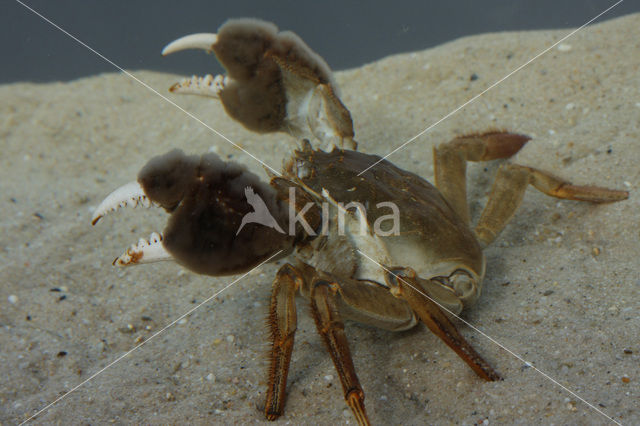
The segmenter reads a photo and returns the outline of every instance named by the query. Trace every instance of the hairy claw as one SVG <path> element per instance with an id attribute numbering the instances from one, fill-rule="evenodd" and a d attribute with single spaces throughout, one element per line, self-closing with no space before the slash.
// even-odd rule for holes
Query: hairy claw
<path id="1" fill-rule="evenodd" d="M 221 26 L 217 34 L 199 33 L 185 36 L 170 43 L 161 52 L 165 55 L 188 49 L 201 49 L 214 54 L 226 71 L 226 76 L 190 77 L 170 87 L 170 92 L 218 98 L 228 114 L 248 129 L 260 133 L 283 131 L 292 135 L 297 139 L 312 138 L 326 143 L 329 150 L 336 145 L 355 149 L 353 126 L 349 111 L 340 100 L 337 86 L 327 63 L 307 46 L 297 35 L 287 31 L 279 32 L 277 27 L 270 23 L 254 19 L 233 19 Z"/>

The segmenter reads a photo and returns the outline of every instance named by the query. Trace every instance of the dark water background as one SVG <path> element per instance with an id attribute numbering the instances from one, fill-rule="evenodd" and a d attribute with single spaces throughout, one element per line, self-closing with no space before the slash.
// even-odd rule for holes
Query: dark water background
<path id="1" fill-rule="evenodd" d="M 147 69 L 191 75 L 222 72 L 215 60 L 200 52 L 186 52 L 165 58 L 160 56 L 161 49 L 168 42 L 182 35 L 198 32 L 214 32 L 229 17 L 257 17 L 274 22 L 282 29 L 292 30 L 298 34 L 336 70 L 356 67 L 392 54 L 421 50 L 464 36 L 488 32 L 542 29 L 574 28 L 582 25 L 615 3 L 615 0 L 546 0 L 368 1 L 329 0 L 325 1 L 200 1 L 46 0 L 20 0 L 125 69 Z M 117 71 L 114 67 L 14 0 L 0 0 L 0 33 L 3 49 L 0 71 L 0 83 L 23 81 L 65 81 L 104 72 Z M 640 0 L 625 0 L 595 22 L 640 11 Z"/>

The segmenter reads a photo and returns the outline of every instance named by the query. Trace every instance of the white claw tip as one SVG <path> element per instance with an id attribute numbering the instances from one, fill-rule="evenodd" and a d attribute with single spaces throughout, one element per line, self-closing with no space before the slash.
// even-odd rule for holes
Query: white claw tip
<path id="1" fill-rule="evenodd" d="M 94 225 L 104 216 L 109 213 L 123 207 L 136 207 L 139 205 L 146 207 L 150 207 L 152 204 L 146 195 L 143 189 L 138 182 L 134 181 L 120 187 L 107 196 L 95 210 L 91 223 Z"/>
<path id="2" fill-rule="evenodd" d="M 214 33 L 197 33 L 182 37 L 169 43 L 162 51 L 163 56 L 179 51 L 189 49 L 202 49 L 211 52 L 215 43 L 217 42 L 217 35 Z"/>
<path id="3" fill-rule="evenodd" d="M 162 243 L 163 237 L 161 234 L 153 232 L 150 236 L 148 240 L 140 239 L 137 244 L 135 244 L 130 247 L 120 256 L 113 261 L 113 264 L 119 266 L 127 266 L 136 264 L 149 263 L 160 261 L 173 259 L 171 255 L 167 252 Z"/>

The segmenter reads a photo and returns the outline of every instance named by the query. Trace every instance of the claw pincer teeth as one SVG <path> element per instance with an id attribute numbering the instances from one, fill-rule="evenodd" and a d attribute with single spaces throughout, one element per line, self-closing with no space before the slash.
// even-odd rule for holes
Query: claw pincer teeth
<path id="1" fill-rule="evenodd" d="M 96 209 L 92 218 L 92 225 L 94 225 L 104 216 L 121 208 L 142 206 L 149 209 L 153 204 L 146 195 L 143 189 L 139 183 L 134 181 L 120 187 L 107 196 Z"/>
<path id="2" fill-rule="evenodd" d="M 170 87 L 170 92 L 184 94 L 193 94 L 218 98 L 220 92 L 224 89 L 228 79 L 227 77 L 220 75 L 213 76 L 209 74 L 203 77 L 195 76 L 195 75 L 190 78 L 186 78 Z"/>
<path id="3" fill-rule="evenodd" d="M 92 225 L 95 225 L 101 218 L 107 214 L 125 207 L 136 207 L 140 206 L 148 208 L 155 205 L 146 195 L 141 185 L 137 182 L 130 182 L 113 191 L 98 207 L 95 211 L 92 220 Z M 165 260 L 171 260 L 172 256 L 167 252 L 162 243 L 164 237 L 159 233 L 153 232 L 148 239 L 140 239 L 137 244 L 131 246 L 120 256 L 113 261 L 113 265 L 124 266 L 143 263 L 148 263 Z"/>
<path id="4" fill-rule="evenodd" d="M 113 265 L 122 266 L 126 266 L 144 263 L 149 263 L 166 260 L 171 260 L 172 256 L 167 252 L 162 243 L 163 237 L 160 233 L 153 232 L 148 239 L 141 238 L 138 242 L 130 247 L 120 256 L 113 261 Z"/>

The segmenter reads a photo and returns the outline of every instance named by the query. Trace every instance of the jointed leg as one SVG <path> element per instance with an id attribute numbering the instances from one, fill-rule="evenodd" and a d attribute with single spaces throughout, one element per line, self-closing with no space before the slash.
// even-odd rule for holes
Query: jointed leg
<path id="1" fill-rule="evenodd" d="M 499 375 L 492 368 L 473 348 L 458 331 L 455 326 L 437 304 L 428 297 L 426 291 L 423 291 L 414 271 L 410 268 L 397 268 L 387 275 L 387 282 L 392 288 L 392 292 L 395 296 L 406 300 L 412 309 L 431 331 L 440 338 L 453 350 L 482 378 L 489 381 L 501 380 Z"/>
<path id="2" fill-rule="evenodd" d="M 526 187 L 530 184 L 543 193 L 558 198 L 599 203 L 619 201 L 628 198 L 628 192 L 603 188 L 594 186 L 579 186 L 571 184 L 546 172 L 532 168 L 515 164 L 505 164 L 499 169 L 487 204 L 475 230 L 478 239 L 483 246 L 490 244 L 513 216 L 523 197 Z"/>
<path id="3" fill-rule="evenodd" d="M 283 413 L 287 379 L 297 323 L 295 300 L 295 293 L 302 285 L 302 277 L 296 269 L 289 264 L 285 264 L 278 271 L 273 283 L 268 322 L 270 328 L 272 344 L 270 355 L 270 362 L 267 393 L 265 407 L 265 414 L 268 420 L 275 420 Z"/>
<path id="4" fill-rule="evenodd" d="M 435 180 L 438 189 L 460 217 L 468 224 L 470 220 L 466 195 L 466 161 L 487 161 L 497 159 L 508 158 L 518 152 L 530 138 L 526 136 L 507 132 L 487 132 L 487 133 L 464 136 L 456 138 L 449 142 L 434 148 Z"/>
<path id="5" fill-rule="evenodd" d="M 369 421 L 364 407 L 364 394 L 356 374 L 344 329 L 344 325 L 337 309 L 336 296 L 338 289 L 338 284 L 317 277 L 312 284 L 311 295 L 311 306 L 314 319 L 318 330 L 325 342 L 341 381 L 346 401 L 360 425 L 368 425 Z"/>

